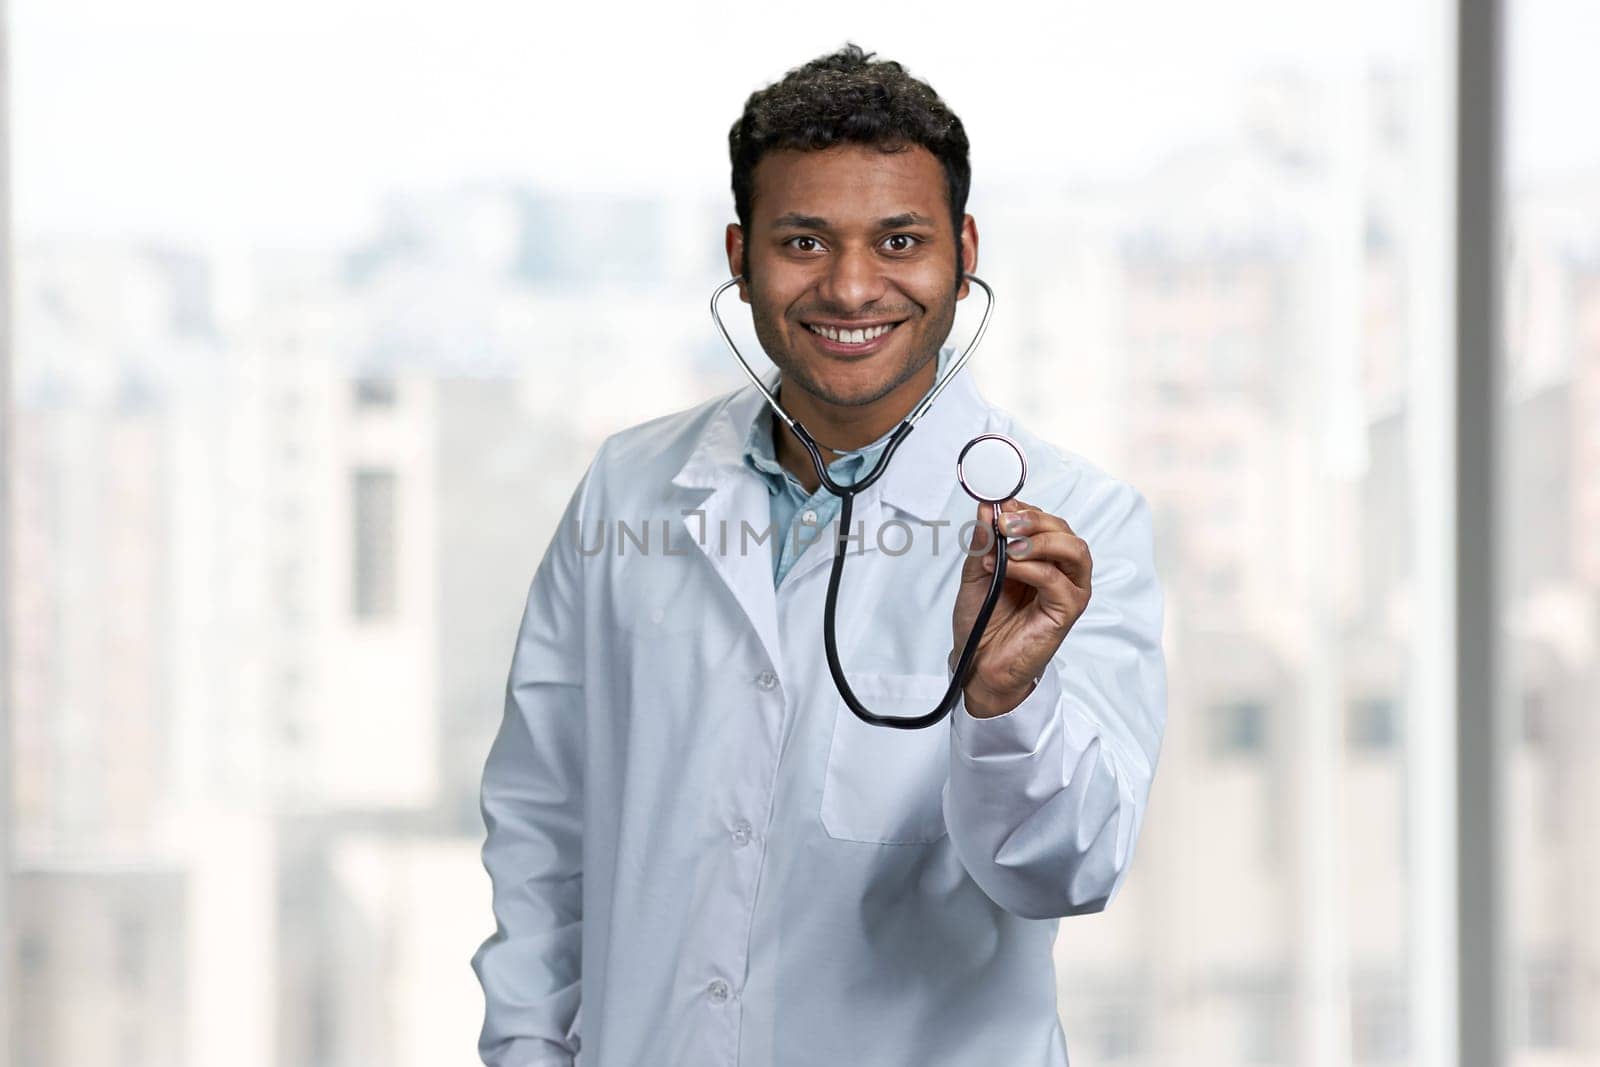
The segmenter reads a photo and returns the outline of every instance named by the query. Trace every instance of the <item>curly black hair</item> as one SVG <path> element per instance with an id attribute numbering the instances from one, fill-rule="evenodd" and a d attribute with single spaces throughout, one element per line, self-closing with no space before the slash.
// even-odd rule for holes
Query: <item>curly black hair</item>
<path id="1" fill-rule="evenodd" d="M 751 94 L 729 134 L 733 194 L 738 222 L 748 233 L 754 169 L 765 153 L 782 149 L 819 150 L 842 144 L 864 144 L 892 153 L 917 144 L 929 150 L 945 171 L 948 201 L 957 242 L 957 279 L 960 275 L 962 222 L 971 181 L 968 140 L 962 122 L 928 84 L 910 75 L 898 61 L 878 60 L 851 42 L 788 72 L 781 80 Z M 739 273 L 748 276 L 748 252 Z"/>

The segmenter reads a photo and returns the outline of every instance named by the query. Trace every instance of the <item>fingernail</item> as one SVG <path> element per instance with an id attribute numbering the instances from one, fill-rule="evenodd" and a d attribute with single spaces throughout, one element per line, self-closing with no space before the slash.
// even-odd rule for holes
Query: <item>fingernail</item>
<path id="1" fill-rule="evenodd" d="M 1002 527 L 1007 533 L 1015 532 L 1020 529 L 1023 520 L 1021 515 L 1014 514 L 1006 514 L 1002 520 Z"/>
<path id="2" fill-rule="evenodd" d="M 983 565 L 985 570 L 993 570 L 995 565 L 995 557 L 992 555 L 985 555 L 983 558 Z"/>

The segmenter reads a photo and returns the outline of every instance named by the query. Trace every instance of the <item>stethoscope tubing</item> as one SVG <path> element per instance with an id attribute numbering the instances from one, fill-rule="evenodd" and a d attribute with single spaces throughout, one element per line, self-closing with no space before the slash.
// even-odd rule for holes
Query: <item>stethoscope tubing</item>
<path id="1" fill-rule="evenodd" d="M 989 589 L 964 646 L 943 699 L 935 709 L 921 716 L 883 716 L 870 711 L 853 693 L 839 657 L 836 630 L 836 613 L 855 495 L 873 485 L 886 470 L 890 459 L 924 414 L 971 357 L 986 330 L 994 308 L 994 292 L 988 284 L 972 273 L 963 276 L 982 289 L 986 297 L 985 309 L 974 336 L 918 406 L 894 430 L 877 462 L 867 474 L 850 485 L 841 485 L 830 476 L 819 445 L 803 425 L 788 415 L 740 352 L 720 316 L 718 301 L 722 294 L 742 280 L 737 275 L 719 285 L 710 298 L 710 311 L 726 345 L 774 413 L 796 436 L 806 450 L 821 484 L 842 501 L 824 609 L 824 643 L 829 669 L 842 700 L 858 718 L 870 725 L 901 729 L 923 729 L 943 720 L 959 701 L 981 641 L 1004 584 L 1006 560 L 1006 540 L 1001 531 L 999 505 L 995 502 L 991 521 L 995 567 Z"/>
<path id="2" fill-rule="evenodd" d="M 933 726 L 946 717 L 959 701 L 989 620 L 997 603 L 1005 581 L 1006 562 L 1005 539 L 1000 530 L 1000 510 L 995 504 L 990 531 L 996 561 L 990 585 L 941 701 L 932 711 L 917 717 L 885 716 L 872 712 L 854 694 L 840 660 L 836 632 L 837 602 L 842 579 L 853 500 L 852 492 L 842 497 L 835 551 L 826 592 L 824 612 L 824 647 L 829 669 L 841 698 L 858 718 L 870 725 L 909 730 Z"/>
<path id="3" fill-rule="evenodd" d="M 750 381 L 764 398 L 774 414 L 806 444 L 821 479 L 836 494 L 843 491 L 827 474 L 814 441 L 801 425 L 786 412 L 737 347 L 720 314 L 719 305 L 720 296 L 744 279 L 736 275 L 721 283 L 710 297 L 710 313 L 725 343 Z M 982 289 L 986 297 L 985 309 L 973 337 L 922 401 L 904 420 L 902 427 L 915 425 L 970 359 L 986 331 L 994 309 L 995 297 L 992 287 L 974 274 L 964 273 L 964 278 Z M 857 483 L 856 488 L 865 489 L 884 464 L 880 463 L 868 477 Z M 890 452 L 886 449 L 885 460 Z"/>

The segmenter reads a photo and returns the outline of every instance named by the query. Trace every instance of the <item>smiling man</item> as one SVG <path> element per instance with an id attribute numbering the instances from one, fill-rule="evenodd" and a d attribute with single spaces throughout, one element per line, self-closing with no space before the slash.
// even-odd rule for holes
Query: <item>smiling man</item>
<path id="1" fill-rule="evenodd" d="M 532 582 L 511 668 L 503 720 L 484 770 L 482 801 L 497 929 L 472 959 L 487 1001 L 479 1049 L 486 1065 L 872 1065 L 1058 1067 L 1067 1063 L 1051 954 L 1060 917 L 1102 910 L 1128 877 L 1167 717 L 1161 600 L 1145 498 L 1078 455 L 1039 440 L 982 398 L 961 370 L 857 503 L 844 545 L 853 557 L 837 608 L 841 655 L 853 691 L 877 714 L 914 717 L 937 705 L 991 580 L 992 556 L 969 548 L 957 531 L 991 517 L 956 488 L 956 455 L 974 435 L 1003 432 L 1025 448 L 1030 468 L 1020 496 L 1000 505 L 1010 543 L 1005 585 L 955 709 L 932 728 L 899 731 L 866 725 L 841 701 L 825 661 L 821 622 L 840 500 L 821 486 L 807 452 L 752 386 L 611 436 L 592 461 Z M 849 485 L 873 469 L 895 427 L 933 390 L 978 253 L 978 227 L 965 210 L 970 174 L 965 129 L 930 86 L 850 45 L 753 94 L 729 134 L 736 216 L 724 240 L 783 408 L 821 443 L 831 479 Z"/>

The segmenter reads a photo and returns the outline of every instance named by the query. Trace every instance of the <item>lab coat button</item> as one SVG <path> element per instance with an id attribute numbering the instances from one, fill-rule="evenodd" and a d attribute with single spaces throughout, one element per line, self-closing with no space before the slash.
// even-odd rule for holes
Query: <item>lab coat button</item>
<path id="1" fill-rule="evenodd" d="M 732 834 L 736 847 L 743 847 L 749 843 L 753 835 L 751 824 L 744 820 L 740 820 L 732 827 Z"/>
<path id="2" fill-rule="evenodd" d="M 755 679 L 757 687 L 764 691 L 770 691 L 775 688 L 778 682 L 777 676 L 772 671 L 762 671 Z"/>
<path id="3" fill-rule="evenodd" d="M 730 988 L 727 982 L 719 978 L 710 982 L 707 987 L 708 996 L 713 1002 L 719 1004 L 727 1001 L 730 995 Z"/>
<path id="4" fill-rule="evenodd" d="M 802 523 L 806 525 L 815 525 L 819 519 L 816 511 L 812 509 L 808 509 L 801 515 Z"/>

